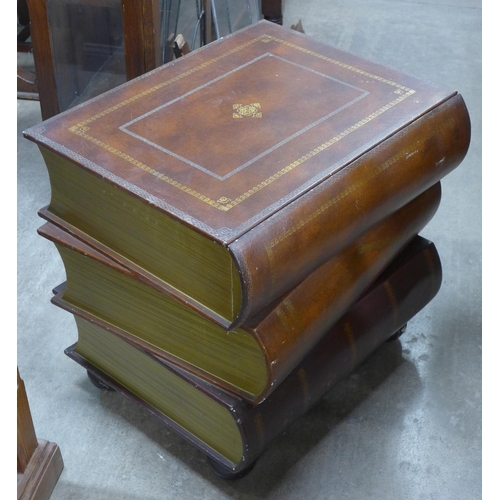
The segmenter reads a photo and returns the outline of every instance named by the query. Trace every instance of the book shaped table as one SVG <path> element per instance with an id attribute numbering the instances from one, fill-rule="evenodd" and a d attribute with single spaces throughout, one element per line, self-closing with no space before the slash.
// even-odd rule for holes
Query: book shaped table
<path id="1" fill-rule="evenodd" d="M 417 236 L 438 210 L 442 179 L 461 163 L 470 145 L 470 118 L 461 94 L 321 43 L 265 20 L 195 51 L 24 131 L 25 137 L 38 145 L 48 170 L 52 194 L 50 204 L 38 212 L 46 222 L 39 232 L 57 245 L 67 271 L 67 285 L 52 301 L 75 316 L 79 339 L 66 353 L 85 367 L 97 386 L 110 386 L 139 402 L 204 452 L 220 475 L 232 477 L 245 473 L 267 446 L 331 387 L 403 326 L 436 295 L 441 282 L 441 268 L 434 244 Z"/>

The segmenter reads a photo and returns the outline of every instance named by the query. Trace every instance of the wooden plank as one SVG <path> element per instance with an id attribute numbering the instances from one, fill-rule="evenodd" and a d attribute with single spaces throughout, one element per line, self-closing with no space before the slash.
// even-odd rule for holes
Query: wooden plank
<path id="1" fill-rule="evenodd" d="M 17 495 L 18 500 L 49 500 L 55 486 L 64 467 L 61 453 L 59 447 L 54 443 L 43 440 L 39 440 L 38 445 L 24 473 L 18 474 Z"/>
<path id="2" fill-rule="evenodd" d="M 30 460 L 38 445 L 37 439 L 32 419 L 24 383 L 19 374 L 19 370 L 17 370 L 17 471 L 22 474 L 26 469 Z"/>
<path id="3" fill-rule="evenodd" d="M 160 63 L 160 42 L 159 9 L 157 2 L 150 0 L 122 0 L 122 13 L 126 70 L 127 81 L 135 78 L 157 67 Z"/>
<path id="4" fill-rule="evenodd" d="M 161 64 L 160 15 L 159 4 L 158 0 L 142 0 L 143 8 L 143 27 L 144 49 L 144 68 L 146 72 L 154 69 Z"/>
<path id="5" fill-rule="evenodd" d="M 24 383 L 17 369 L 17 484 L 18 500 L 48 500 L 63 469 L 64 465 L 59 447 L 54 443 L 37 439 Z"/>
<path id="6" fill-rule="evenodd" d="M 39 101 L 39 93 L 25 92 L 18 91 L 17 94 L 17 99 L 24 100 L 30 100 Z"/>
<path id="7" fill-rule="evenodd" d="M 122 9 L 123 31 L 127 81 L 141 75 L 145 72 L 144 59 L 143 27 L 142 20 L 142 1 L 132 0 L 122 0 Z"/>
<path id="8" fill-rule="evenodd" d="M 60 111 L 57 93 L 57 88 L 55 76 L 51 42 L 50 38 L 46 4 L 46 0 L 27 0 L 27 3 L 30 15 L 30 27 L 35 67 L 39 92 L 42 119 L 45 120 L 59 113 Z"/>

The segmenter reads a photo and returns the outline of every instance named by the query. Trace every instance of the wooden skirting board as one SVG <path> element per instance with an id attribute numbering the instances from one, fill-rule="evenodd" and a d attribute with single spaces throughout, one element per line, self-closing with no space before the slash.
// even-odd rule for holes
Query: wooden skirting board
<path id="1" fill-rule="evenodd" d="M 44 440 L 37 439 L 34 428 L 24 383 L 17 371 L 17 378 L 17 494 L 18 500 L 45 500 L 49 499 L 63 469 L 64 465 L 59 447 L 54 443 Z"/>
<path id="2" fill-rule="evenodd" d="M 18 492 L 17 500 L 48 500 L 50 497 L 55 486 L 64 467 L 61 453 L 57 444 L 43 440 L 38 440 L 38 446 L 32 456 L 24 473 L 18 473 L 18 484 L 17 488 Z"/>

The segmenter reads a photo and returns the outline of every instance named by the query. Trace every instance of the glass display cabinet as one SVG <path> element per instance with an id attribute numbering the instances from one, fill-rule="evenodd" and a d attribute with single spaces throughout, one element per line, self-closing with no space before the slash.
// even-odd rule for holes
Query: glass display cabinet
<path id="1" fill-rule="evenodd" d="M 164 64 L 181 54 L 176 49 L 176 39 L 180 33 L 185 41 L 184 52 L 192 50 L 264 18 L 282 24 L 282 0 L 21 0 L 27 4 L 29 15 L 29 32 L 36 73 L 36 85 L 41 106 L 42 118 L 46 119 Z"/>

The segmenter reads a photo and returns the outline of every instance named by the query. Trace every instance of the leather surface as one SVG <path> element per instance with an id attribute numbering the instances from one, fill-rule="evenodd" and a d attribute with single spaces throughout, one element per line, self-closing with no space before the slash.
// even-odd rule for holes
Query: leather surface
<path id="1" fill-rule="evenodd" d="M 270 302 L 275 300 L 348 245 L 369 228 L 409 202 L 448 174 L 460 164 L 467 152 L 470 140 L 470 124 L 468 112 L 461 96 L 456 95 L 335 174 L 230 245 L 230 249 L 239 265 L 245 292 L 240 314 L 232 325 L 237 325 L 261 311 Z"/>
<path id="2" fill-rule="evenodd" d="M 243 328 L 251 330 L 258 339 L 267 357 L 270 373 L 268 386 L 257 401 L 265 399 L 297 365 L 321 338 L 375 280 L 399 253 L 427 224 L 431 220 L 438 208 L 441 197 L 441 185 L 437 183 L 406 205 L 368 231 L 344 250 L 308 276 L 305 280 L 283 296 L 276 304 L 252 319 Z"/>
<path id="3" fill-rule="evenodd" d="M 26 137 L 51 149 L 134 194 L 224 244 L 229 243 L 410 123 L 450 97 L 455 93 L 317 42 L 299 33 L 262 21 L 179 59 L 49 120 L 25 133 Z"/>
<path id="4" fill-rule="evenodd" d="M 190 364 L 188 360 L 181 360 L 156 348 L 149 349 L 157 355 L 241 396 L 254 404 L 260 402 L 270 395 L 331 327 L 374 281 L 400 252 L 425 226 L 435 214 L 441 198 L 441 185 L 437 183 L 406 205 L 369 230 L 345 249 L 311 274 L 302 282 L 240 327 L 255 337 L 262 350 L 266 363 L 268 374 L 265 388 L 260 394 L 251 395 L 214 377 Z M 52 223 L 47 223 L 39 229 L 39 234 L 56 244 L 62 245 L 161 291 L 148 273 L 139 273 L 121 265 Z M 145 345 L 141 339 L 132 339 L 128 333 L 125 337 L 138 346 Z M 169 294 L 168 288 L 162 292 Z"/>
<path id="5" fill-rule="evenodd" d="M 101 377 L 125 395 L 146 408 L 170 428 L 214 459 L 236 471 L 245 469 L 290 425 L 316 403 L 326 392 L 347 375 L 385 341 L 402 327 L 435 297 L 441 285 L 442 273 L 439 256 L 433 243 L 419 236 L 413 240 L 372 285 L 340 319 L 274 392 L 270 397 L 257 406 L 253 406 L 184 370 L 163 360 L 158 359 L 164 366 L 231 410 L 241 429 L 242 440 L 245 446 L 245 457 L 237 464 L 231 464 L 194 436 L 131 393 L 114 382 L 75 353 L 73 345 L 65 351 L 68 355 L 87 369 L 98 372 Z M 93 321 L 112 332 L 121 336 L 115 327 L 101 322 L 74 307 L 71 312 L 89 321 Z"/>

